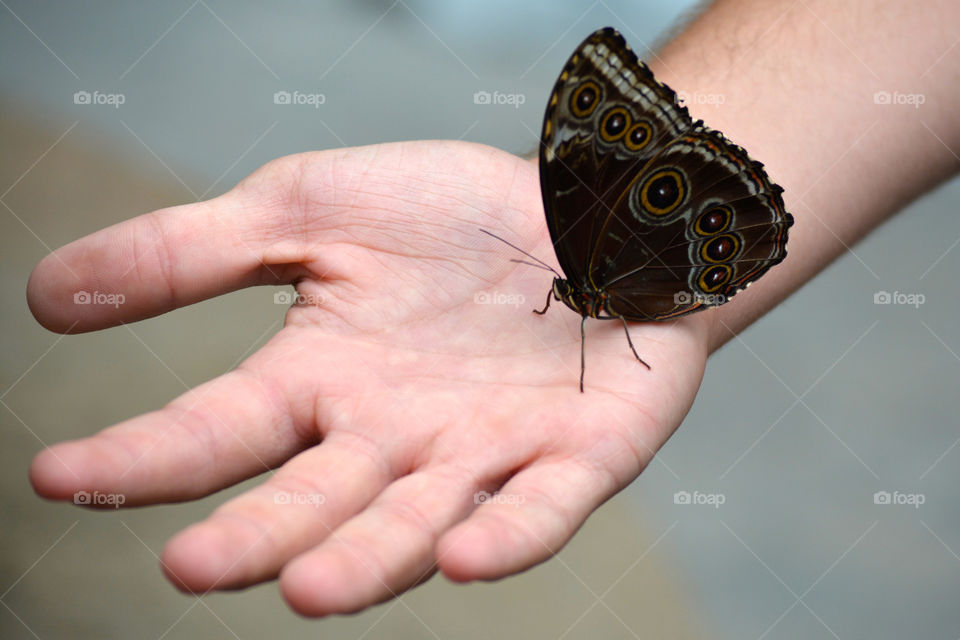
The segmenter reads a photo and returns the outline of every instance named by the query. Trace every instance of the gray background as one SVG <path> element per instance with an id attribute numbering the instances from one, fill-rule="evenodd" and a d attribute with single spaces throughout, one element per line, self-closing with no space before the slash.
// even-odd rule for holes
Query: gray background
<path id="1" fill-rule="evenodd" d="M 565 57 L 588 31 L 608 23 L 621 29 L 640 54 L 666 32 L 690 2 L 389 2 L 366 0 L 349 3 L 252 2 L 42 3 L 5 1 L 0 8 L 0 109 L 4 159 L 0 185 L 3 274 L 0 478 L 0 637 L 259 637 L 269 633 L 351 637 L 487 637 L 491 633 L 535 637 L 689 637 L 742 638 L 957 637 L 960 633 L 960 510 L 960 455 L 954 405 L 960 370 L 957 290 L 960 184 L 956 180 L 915 203 L 712 359 L 694 410 L 642 477 L 597 515 L 557 561 L 498 584 L 452 587 L 439 578 L 405 598 L 357 617 L 315 623 L 286 612 L 272 585 L 195 601 L 164 585 L 153 556 L 167 537 L 243 487 L 191 504 L 103 514 L 40 502 L 26 485 L 26 466 L 42 443 L 83 435 L 159 404 L 228 368 L 278 330 L 282 316 L 267 290 L 242 292 L 126 328 L 59 340 L 32 322 L 22 296 L 28 273 L 47 250 L 112 223 L 154 208 L 217 195 L 270 158 L 299 151 L 417 138 L 464 138 L 524 154 L 535 149 L 544 100 Z M 324 94 L 324 105 L 274 105 L 273 93 L 281 90 Z M 124 94 L 122 107 L 73 104 L 79 90 Z M 873 304 L 877 291 L 924 294 L 921 307 Z M 473 104 L 476 91 L 523 94 L 521 107 Z M 923 495 L 921 507 L 874 504 L 878 490 Z M 724 495 L 720 507 L 674 504 L 677 491 Z M 603 593 L 626 570 L 627 579 Z"/>

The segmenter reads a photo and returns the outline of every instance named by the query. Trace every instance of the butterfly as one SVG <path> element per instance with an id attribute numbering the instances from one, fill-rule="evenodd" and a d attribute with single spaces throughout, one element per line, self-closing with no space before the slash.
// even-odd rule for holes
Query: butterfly
<path id="1" fill-rule="evenodd" d="M 557 273 L 541 314 L 545 313 L 554 298 L 581 315 L 581 393 L 585 367 L 585 323 L 587 318 L 620 319 L 635 359 L 650 369 L 634 348 L 626 321 L 666 321 L 722 304 L 785 258 L 787 237 L 794 218 L 785 211 L 781 188 L 770 181 L 761 163 L 751 160 L 746 151 L 700 121 L 693 121 L 673 90 L 657 80 L 617 31 L 608 27 L 596 31 L 584 40 L 567 61 L 550 95 L 543 123 L 539 159 L 541 189 L 550 236 L 564 277 Z"/>

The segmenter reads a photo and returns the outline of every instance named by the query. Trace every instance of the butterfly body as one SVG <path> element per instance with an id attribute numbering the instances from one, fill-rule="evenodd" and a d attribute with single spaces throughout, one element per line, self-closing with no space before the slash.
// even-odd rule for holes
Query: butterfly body
<path id="1" fill-rule="evenodd" d="M 595 318 L 608 317 L 613 317 L 606 308 L 610 297 L 604 292 L 588 285 L 578 286 L 565 279 L 555 277 L 551 293 L 554 299 L 561 301 L 574 311 L 585 317 Z"/>
<path id="2" fill-rule="evenodd" d="M 666 321 L 722 304 L 786 257 L 787 232 L 794 220 L 784 207 L 781 188 L 769 180 L 762 164 L 751 159 L 747 152 L 701 122 L 692 120 L 672 89 L 658 81 L 613 28 L 604 28 L 592 33 L 570 56 L 555 85 L 547 105 L 541 137 L 539 168 L 547 225 L 563 276 L 555 279 L 546 303 L 555 298 L 582 316 L 581 337 L 586 318 L 620 319 L 626 329 L 626 321 Z M 583 352 L 581 348 L 581 387 L 583 391 Z"/>

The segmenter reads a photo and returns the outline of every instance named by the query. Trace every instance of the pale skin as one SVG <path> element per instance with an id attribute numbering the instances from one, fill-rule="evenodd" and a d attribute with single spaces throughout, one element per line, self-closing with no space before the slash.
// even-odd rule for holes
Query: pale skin
<path id="1" fill-rule="evenodd" d="M 490 228 L 556 267 L 546 228 L 535 164 L 490 147 L 456 142 L 417 142 L 309 153 L 273 160 L 220 198 L 149 213 L 81 239 L 44 258 L 30 278 L 27 301 L 38 320 L 51 331 L 89 331 L 149 317 L 236 289 L 259 284 L 295 284 L 304 301 L 288 312 L 284 329 L 236 370 L 200 386 L 157 411 L 136 417 L 82 440 L 60 443 L 37 454 L 30 477 L 40 496 L 69 501 L 77 490 L 124 493 L 127 506 L 194 499 L 273 468 L 262 485 L 226 503 L 167 542 L 162 567 L 174 585 L 193 592 L 239 588 L 274 578 L 293 610 L 313 616 L 355 611 L 397 595 L 439 570 L 451 580 L 464 581 L 505 577 L 552 557 L 600 504 L 634 480 L 682 421 L 697 392 L 709 354 L 785 298 L 886 217 L 960 169 L 960 46 L 960 2 L 726 0 L 712 6 L 656 57 L 624 33 L 661 80 L 680 92 L 724 95 L 722 105 L 690 104 L 692 112 L 763 160 L 795 218 L 787 260 L 725 306 L 669 323 L 630 324 L 632 339 L 652 372 L 633 359 L 619 322 L 587 321 L 586 393 L 579 393 L 579 316 L 555 302 L 545 317 L 533 315 L 551 285 L 551 274 L 509 262 L 514 253 L 476 230 Z M 122 307 L 72 304 L 77 290 L 123 292 Z M 922 107 L 874 104 L 877 90 L 924 94 Z M 522 306 L 475 304 L 478 291 L 524 295 Z M 475 504 L 478 490 L 522 497 L 522 504 Z M 323 495 L 323 504 L 278 504 L 280 494 Z"/>

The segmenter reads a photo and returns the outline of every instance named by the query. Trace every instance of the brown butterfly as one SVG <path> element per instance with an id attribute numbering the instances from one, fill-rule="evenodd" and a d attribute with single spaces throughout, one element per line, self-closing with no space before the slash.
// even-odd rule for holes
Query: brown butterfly
<path id="1" fill-rule="evenodd" d="M 722 304 L 784 259 L 792 216 L 785 211 L 781 187 L 770 182 L 761 163 L 752 160 L 743 149 L 689 116 L 672 89 L 657 81 L 616 30 L 607 27 L 591 34 L 569 58 L 550 96 L 544 119 L 539 159 L 542 195 L 550 234 L 564 277 L 557 276 L 540 315 L 546 312 L 552 296 L 581 315 L 581 393 L 584 373 L 584 325 L 587 318 L 620 319 L 635 357 L 649 369 L 632 345 L 626 321 L 664 321 Z"/>

